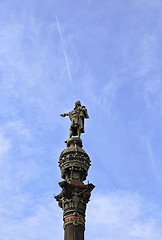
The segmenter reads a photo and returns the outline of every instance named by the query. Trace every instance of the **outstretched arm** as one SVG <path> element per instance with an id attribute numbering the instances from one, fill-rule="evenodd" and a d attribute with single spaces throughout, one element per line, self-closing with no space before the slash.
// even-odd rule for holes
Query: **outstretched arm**
<path id="1" fill-rule="evenodd" d="M 69 116 L 69 114 L 68 113 L 64 113 L 59 115 L 62 117 Z"/>

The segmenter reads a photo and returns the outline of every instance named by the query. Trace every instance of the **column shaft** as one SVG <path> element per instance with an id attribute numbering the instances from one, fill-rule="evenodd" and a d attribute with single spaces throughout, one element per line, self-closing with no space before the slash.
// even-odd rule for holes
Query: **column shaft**
<path id="1" fill-rule="evenodd" d="M 66 226 L 64 234 L 64 240 L 84 240 L 84 227 L 80 225 L 76 226 L 72 225 L 74 224 L 70 224 Z"/>

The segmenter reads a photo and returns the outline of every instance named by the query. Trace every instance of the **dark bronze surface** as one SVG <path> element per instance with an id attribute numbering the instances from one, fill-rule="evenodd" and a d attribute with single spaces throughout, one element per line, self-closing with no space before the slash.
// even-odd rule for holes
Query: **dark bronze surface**
<path id="1" fill-rule="evenodd" d="M 67 225 L 65 229 L 64 240 L 84 240 L 84 227 L 80 226 L 82 225 L 75 226 L 71 224 L 69 225 Z"/>
<path id="2" fill-rule="evenodd" d="M 92 189 L 93 191 L 94 186 L 93 184 L 89 184 L 85 185 L 85 184 L 80 185 L 80 184 L 75 185 L 70 183 L 70 184 L 65 181 L 61 182 L 59 184 L 62 189 L 62 191 L 59 195 L 55 196 L 55 198 L 58 202 L 59 208 L 60 206 L 63 210 L 64 219 L 68 216 L 74 215 L 77 214 L 82 217 L 83 217 L 84 219 L 85 215 L 86 206 L 90 199 L 91 193 Z"/>
<path id="3" fill-rule="evenodd" d="M 69 116 L 70 120 L 71 120 L 70 131 L 69 138 L 71 138 L 73 136 L 78 136 L 80 138 L 81 133 L 84 133 L 84 118 L 89 118 L 89 116 L 86 108 L 84 107 L 86 106 L 82 106 L 80 101 L 76 101 L 75 104 L 75 106 L 73 110 L 68 113 L 64 113 L 59 115 L 62 117 Z"/>
<path id="4" fill-rule="evenodd" d="M 69 139 L 65 141 L 67 146 L 67 148 L 62 151 L 60 155 L 59 161 L 59 165 L 61 172 L 61 176 L 65 181 L 60 182 L 59 184 L 62 189 L 61 193 L 54 197 L 58 202 L 59 207 L 63 209 L 64 231 L 64 240 L 84 240 L 85 220 L 85 216 L 87 204 L 90 200 L 91 192 L 95 186 L 91 183 L 85 184 L 83 182 L 86 178 L 88 174 L 89 167 L 91 166 L 91 162 L 89 157 L 87 153 L 83 149 L 82 141 L 80 138 L 80 134 L 84 132 L 84 118 L 89 118 L 87 111 L 85 107 L 81 105 L 80 101 L 75 102 L 75 109 L 68 113 L 61 114 L 62 117 L 69 116 L 71 122 Z M 78 136 L 79 137 L 73 137 L 71 136 Z"/>
<path id="5" fill-rule="evenodd" d="M 88 175 L 88 170 L 91 164 L 89 163 L 91 162 L 89 157 L 87 153 L 82 149 L 82 142 L 80 138 L 72 137 L 74 138 L 71 138 L 66 141 L 67 147 L 67 148 L 62 151 L 60 155 L 59 161 L 59 165 L 61 172 L 61 177 L 67 181 L 71 181 L 73 179 L 80 180 L 78 181 L 83 181 L 85 180 L 87 175 Z"/>

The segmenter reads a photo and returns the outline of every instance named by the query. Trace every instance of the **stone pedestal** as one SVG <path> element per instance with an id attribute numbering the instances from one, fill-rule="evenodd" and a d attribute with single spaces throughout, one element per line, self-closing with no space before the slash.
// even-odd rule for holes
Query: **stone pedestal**
<path id="1" fill-rule="evenodd" d="M 85 217 L 86 207 L 90 199 L 91 193 L 95 185 L 89 183 L 85 185 L 83 182 L 88 174 L 88 170 L 90 166 L 90 159 L 88 155 L 82 148 L 82 142 L 80 138 L 74 137 L 66 141 L 67 147 L 61 154 L 59 160 L 59 166 L 61 170 L 61 176 L 65 181 L 60 182 L 59 184 L 62 189 L 61 193 L 54 198 L 58 201 L 59 208 L 60 206 L 63 210 L 64 229 L 65 231 L 64 240 L 84 240 L 85 221 Z"/>

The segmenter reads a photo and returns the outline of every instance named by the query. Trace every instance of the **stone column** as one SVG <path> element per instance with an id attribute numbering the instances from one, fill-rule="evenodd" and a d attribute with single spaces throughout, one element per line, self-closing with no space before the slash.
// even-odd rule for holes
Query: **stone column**
<path id="1" fill-rule="evenodd" d="M 61 154 L 59 160 L 59 165 L 61 172 L 61 176 L 65 181 L 60 182 L 59 184 L 62 189 L 61 193 L 54 198 L 58 201 L 59 208 L 60 206 L 63 210 L 64 230 L 64 240 L 84 240 L 85 222 L 85 218 L 86 206 L 90 199 L 91 193 L 95 185 L 89 183 L 85 185 L 83 181 L 85 180 L 88 174 L 88 170 L 90 166 L 90 159 L 88 155 L 82 148 L 82 143 L 81 139 L 77 137 L 72 138 L 66 141 L 67 147 Z"/>

